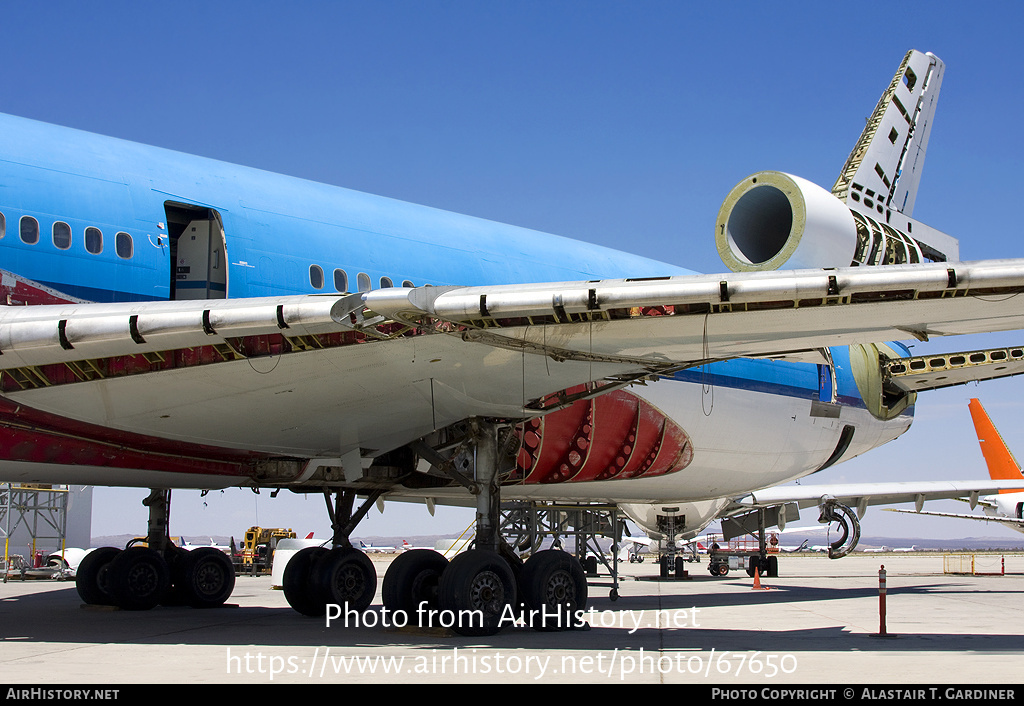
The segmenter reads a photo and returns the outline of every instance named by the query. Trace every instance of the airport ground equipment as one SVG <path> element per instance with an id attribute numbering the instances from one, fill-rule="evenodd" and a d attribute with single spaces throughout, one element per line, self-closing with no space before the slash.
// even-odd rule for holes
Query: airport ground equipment
<path id="1" fill-rule="evenodd" d="M 6 582 L 14 563 L 11 559 L 10 539 L 19 528 L 25 528 L 30 539 L 29 560 L 22 559 L 23 569 L 37 569 L 43 567 L 43 560 L 53 549 L 64 550 L 67 528 L 68 488 L 61 486 L 7 483 L 0 486 L 0 536 L 3 540 L 3 581 Z M 24 570 L 17 570 L 22 575 Z"/>
<path id="2" fill-rule="evenodd" d="M 296 534 L 291 528 L 265 528 L 254 526 L 244 532 L 242 545 L 239 551 L 232 556 L 236 574 L 243 575 L 270 574 L 272 570 L 274 552 L 280 539 L 296 539 Z"/>
<path id="3" fill-rule="evenodd" d="M 712 576 L 726 576 L 731 569 L 744 569 L 750 577 L 759 569 L 761 574 L 770 577 L 778 577 L 778 555 L 779 551 L 778 536 L 772 532 L 764 543 L 756 536 L 747 535 L 726 539 L 722 534 L 709 534 L 706 538 L 709 559 L 708 570 Z"/>
<path id="4" fill-rule="evenodd" d="M 501 532 L 507 543 L 525 558 L 541 550 L 544 539 L 551 539 L 553 548 L 562 549 L 567 540 L 572 540 L 573 553 L 584 569 L 589 585 L 611 588 L 609 595 L 612 600 L 618 599 L 618 550 L 622 537 L 622 529 L 617 506 L 613 504 L 589 503 L 563 503 L 536 501 L 515 501 L 502 504 Z M 598 565 L 608 572 L 610 583 L 599 581 Z M 603 538 L 612 540 L 610 552 L 606 552 L 599 541 Z"/>

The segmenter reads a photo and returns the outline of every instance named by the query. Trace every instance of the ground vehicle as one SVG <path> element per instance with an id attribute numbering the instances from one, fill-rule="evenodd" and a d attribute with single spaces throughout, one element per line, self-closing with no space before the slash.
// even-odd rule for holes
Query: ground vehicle
<path id="1" fill-rule="evenodd" d="M 279 540 L 296 538 L 295 532 L 290 529 L 276 528 L 263 528 L 254 526 L 246 530 L 240 551 L 232 553 L 232 559 L 235 566 L 236 574 L 269 574 L 272 568 L 273 554 Z"/>

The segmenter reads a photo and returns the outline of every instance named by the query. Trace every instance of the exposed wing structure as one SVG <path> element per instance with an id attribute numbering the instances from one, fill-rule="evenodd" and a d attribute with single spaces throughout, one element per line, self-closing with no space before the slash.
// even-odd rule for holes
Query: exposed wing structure
<path id="1" fill-rule="evenodd" d="M 1024 285 L 1024 260 L 1005 260 L 970 263 L 941 263 L 864 268 L 782 271 L 666 278 L 656 280 L 489 287 L 394 289 L 371 292 L 365 296 L 368 309 L 392 319 L 423 327 L 432 319 L 467 325 L 461 336 L 467 340 L 570 359 L 638 364 L 652 369 L 728 358 L 777 354 L 836 345 L 1016 329 L 1024 325 L 1024 307 L 1017 297 Z"/>
<path id="2" fill-rule="evenodd" d="M 646 377 L 727 358 L 784 354 L 835 345 L 1024 328 L 1024 260 L 691 276 L 639 281 L 629 280 L 463 288 L 386 289 L 351 295 L 120 304 L 76 304 L 4 308 L 0 314 L 0 387 L 14 404 L 126 432 L 265 453 L 334 458 L 357 449 L 381 452 L 473 415 L 523 419 L 566 403 L 566 390 L 584 384 L 591 395 Z M 303 425 L 288 425 L 288 418 L 303 419 Z"/>

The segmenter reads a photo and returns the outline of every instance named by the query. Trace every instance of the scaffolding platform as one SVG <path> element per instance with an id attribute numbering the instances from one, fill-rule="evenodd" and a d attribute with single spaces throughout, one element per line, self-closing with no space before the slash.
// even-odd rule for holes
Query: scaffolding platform
<path id="1" fill-rule="evenodd" d="M 570 551 L 569 543 L 571 539 L 571 550 L 584 568 L 589 586 L 609 588 L 610 600 L 617 600 L 619 593 L 618 550 L 621 539 L 621 525 L 617 506 L 612 504 L 565 503 L 535 501 L 512 501 L 501 504 L 501 534 L 518 555 L 523 558 L 541 549 L 545 540 L 551 538 L 552 547 Z M 601 542 L 602 538 L 611 540 L 610 548 L 606 551 Z M 608 573 L 602 574 L 600 567 Z"/>
<path id="2" fill-rule="evenodd" d="M 1 568 L 4 583 L 14 576 L 22 578 L 31 575 L 35 577 L 46 577 L 41 572 L 46 572 L 45 559 L 51 551 L 64 551 L 67 532 L 67 513 L 69 489 L 65 486 L 53 486 L 30 484 L 7 484 L 0 485 L 0 535 L 4 543 Z M 30 540 L 28 557 L 12 554 L 11 538 L 18 529 L 26 529 Z"/>

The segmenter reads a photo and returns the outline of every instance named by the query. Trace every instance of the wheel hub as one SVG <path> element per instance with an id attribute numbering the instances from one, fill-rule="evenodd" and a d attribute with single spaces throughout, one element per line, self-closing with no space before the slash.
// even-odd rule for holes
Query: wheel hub
<path id="1" fill-rule="evenodd" d="M 566 571 L 559 571 L 552 575 L 548 583 L 546 594 L 548 604 L 562 603 L 575 599 L 575 587 L 571 577 Z"/>
<path id="2" fill-rule="evenodd" d="M 493 612 L 499 612 L 504 604 L 504 588 L 500 577 L 492 571 L 483 571 L 474 578 L 470 593 L 470 606 L 475 609 L 487 610 Z"/>

